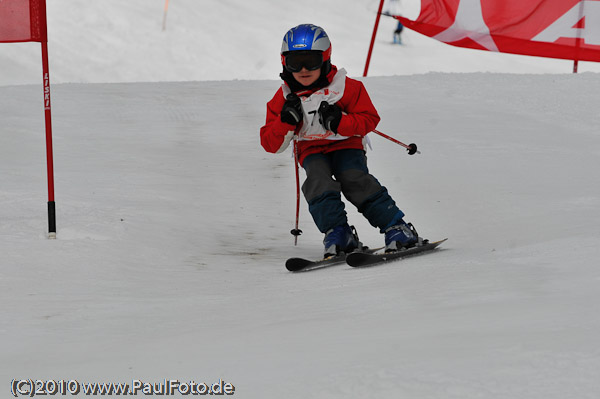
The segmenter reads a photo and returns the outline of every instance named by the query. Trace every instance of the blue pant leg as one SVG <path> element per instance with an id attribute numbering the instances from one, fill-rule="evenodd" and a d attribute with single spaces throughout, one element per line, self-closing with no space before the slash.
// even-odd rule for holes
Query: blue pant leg
<path id="1" fill-rule="evenodd" d="M 341 198 L 341 184 L 333 178 L 331 155 L 327 154 L 314 154 L 306 157 L 302 165 L 306 172 L 306 179 L 302 186 L 302 190 L 309 206 L 309 211 L 319 231 L 324 233 L 337 226 L 342 225 L 347 223 L 347 215 L 345 211 L 345 206 Z"/>
<path id="2" fill-rule="evenodd" d="M 387 228 L 396 224 L 404 217 L 404 213 L 399 209 L 385 187 L 382 187 L 382 190 L 369 198 L 358 207 L 359 212 L 365 216 L 372 226 L 379 228 L 381 233 L 384 233 Z"/>
<path id="3" fill-rule="evenodd" d="M 347 199 L 356 206 L 359 212 L 362 213 L 372 226 L 379 228 L 381 232 L 401 219 L 405 215 L 397 206 L 385 187 L 383 187 L 375 177 L 369 173 L 365 154 L 363 150 L 349 149 L 335 152 L 332 160 L 333 172 L 336 178 L 341 184 L 341 189 Z"/>

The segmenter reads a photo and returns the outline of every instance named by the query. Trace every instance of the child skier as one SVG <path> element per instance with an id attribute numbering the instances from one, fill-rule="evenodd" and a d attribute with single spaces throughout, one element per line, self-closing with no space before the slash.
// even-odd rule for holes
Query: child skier
<path id="1" fill-rule="evenodd" d="M 331 43 L 325 31 L 320 27 L 309 24 L 302 24 L 291 29 L 285 34 L 280 52 L 283 68 L 280 76 L 284 82 L 267 105 L 266 124 L 260 129 L 261 143 L 266 152 L 279 153 L 285 150 L 292 139 L 297 140 L 298 161 L 305 170 L 306 178 L 302 190 L 317 228 L 324 234 L 324 257 L 351 252 L 360 246 L 356 232 L 353 227 L 349 226 L 341 193 L 364 215 L 371 225 L 378 228 L 385 236 L 386 253 L 414 246 L 420 240 L 413 226 L 403 220 L 404 214 L 396 205 L 388 192 L 368 170 L 365 152 L 365 135 L 376 128 L 380 118 L 362 82 L 347 77 L 345 69 L 339 69 L 331 63 Z"/>

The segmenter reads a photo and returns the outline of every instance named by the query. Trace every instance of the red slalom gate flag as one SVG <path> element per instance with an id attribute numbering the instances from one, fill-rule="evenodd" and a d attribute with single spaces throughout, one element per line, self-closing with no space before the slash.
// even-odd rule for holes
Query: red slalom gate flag
<path id="1" fill-rule="evenodd" d="M 42 0 L 0 0 L 0 42 L 24 42 L 35 41 L 39 42 L 46 41 L 45 14 L 45 2 Z"/>
<path id="2" fill-rule="evenodd" d="M 394 16 L 406 27 L 443 42 L 456 46 L 484 50 L 573 60 L 600 61 L 600 0 L 422 0 L 420 16 L 415 21 L 399 16 Z"/>
<path id="3" fill-rule="evenodd" d="M 23 42 L 40 42 L 42 53 L 43 91 L 43 100 L 45 116 L 48 190 L 48 216 L 49 238 L 56 238 L 56 224 L 54 194 L 54 184 L 53 161 L 51 115 L 50 86 L 47 40 L 46 0 L 0 0 L 0 43 Z"/>

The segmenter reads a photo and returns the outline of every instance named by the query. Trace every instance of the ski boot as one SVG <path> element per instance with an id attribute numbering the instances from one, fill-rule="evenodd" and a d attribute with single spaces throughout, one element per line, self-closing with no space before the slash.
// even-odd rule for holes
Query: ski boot
<path id="1" fill-rule="evenodd" d="M 353 251 L 361 246 L 355 228 L 346 224 L 335 227 L 327 232 L 323 241 L 324 245 L 324 258 L 338 255 L 342 252 L 349 253 Z"/>
<path id="2" fill-rule="evenodd" d="M 399 223 L 388 228 L 385 232 L 385 253 L 395 252 L 413 247 L 422 242 L 422 240 L 418 235 L 417 231 L 411 223 L 407 223 L 401 219 Z"/>

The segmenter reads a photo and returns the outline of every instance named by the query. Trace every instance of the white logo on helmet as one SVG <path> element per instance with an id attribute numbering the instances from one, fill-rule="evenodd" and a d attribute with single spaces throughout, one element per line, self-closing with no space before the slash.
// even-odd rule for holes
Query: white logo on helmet
<path id="1" fill-rule="evenodd" d="M 296 44 L 291 47 L 296 48 L 303 48 L 308 46 L 305 44 Z"/>

